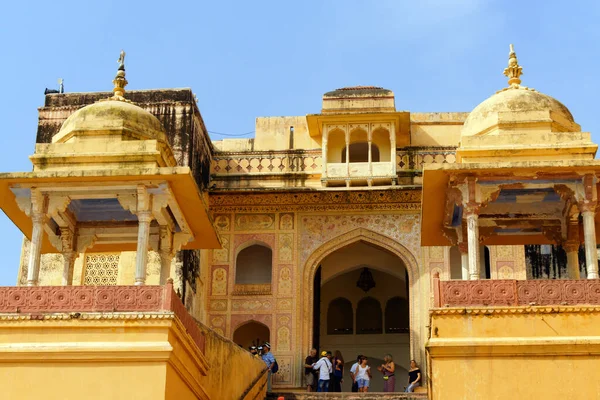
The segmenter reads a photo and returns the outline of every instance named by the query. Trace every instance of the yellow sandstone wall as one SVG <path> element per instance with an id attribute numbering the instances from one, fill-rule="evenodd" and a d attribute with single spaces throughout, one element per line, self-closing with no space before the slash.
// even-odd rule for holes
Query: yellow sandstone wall
<path id="1" fill-rule="evenodd" d="M 200 378 L 202 386 L 209 393 L 214 395 L 213 399 L 239 399 L 266 367 L 265 363 L 231 341 L 219 335 L 207 328 L 201 327 L 205 336 L 205 354 L 210 367 L 209 374 Z M 266 394 L 266 381 L 264 377 L 253 390 L 253 395 L 263 400 Z M 248 400 L 255 397 L 247 396 Z"/>
<path id="2" fill-rule="evenodd" d="M 264 363 L 230 341 L 201 326 L 206 339 L 204 356 L 200 353 L 177 319 L 168 313 L 113 313 L 83 313 L 75 319 L 66 314 L 55 314 L 53 319 L 33 320 L 25 316 L 12 315 L 0 317 L 0 384 L 3 388 L 0 398 L 8 400 L 37 399 L 54 400 L 97 399 L 192 400 L 201 399 L 238 400 L 247 391 L 246 399 L 264 399 L 266 391 L 266 377 L 261 373 L 265 368 Z"/>
<path id="3" fill-rule="evenodd" d="M 431 321 L 431 336 L 427 346 L 430 369 L 432 399 L 590 399 L 596 399 L 600 394 L 600 307 L 584 306 L 540 306 L 536 307 L 498 307 L 461 309 L 457 308 L 432 310 Z"/>
<path id="4" fill-rule="evenodd" d="M 206 372 L 206 362 L 189 338 L 178 321 L 172 315 L 161 313 L 135 315 L 130 313 L 101 315 L 93 313 L 83 314 L 74 319 L 64 314 L 54 315 L 58 319 L 31 320 L 24 316 L 4 316 L 0 321 L 0 383 L 3 387 L 1 398 L 6 400 L 37 399 L 55 400 L 86 399 L 179 399 L 215 399 L 200 386 L 199 377 Z"/>

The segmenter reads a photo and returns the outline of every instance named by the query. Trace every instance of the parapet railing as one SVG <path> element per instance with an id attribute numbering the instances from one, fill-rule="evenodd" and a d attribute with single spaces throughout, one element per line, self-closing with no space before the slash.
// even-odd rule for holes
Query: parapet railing
<path id="1" fill-rule="evenodd" d="M 320 148 L 311 150 L 249 151 L 233 152 L 216 152 L 212 159 L 211 173 L 219 177 L 251 174 L 255 175 L 268 174 L 282 174 L 299 173 L 320 175 L 322 171 L 322 152 Z M 425 164 L 432 164 L 455 163 L 456 159 L 455 155 L 456 147 L 432 147 L 408 147 L 398 149 L 396 153 L 396 173 L 420 171 Z M 387 163 L 375 163 L 376 164 L 389 165 Z"/>
<path id="2" fill-rule="evenodd" d="M 167 284 L 163 286 L 144 285 L 138 286 L 32 286 L 0 287 L 0 313 L 15 313 L 37 315 L 49 313 L 70 313 L 95 312 L 106 313 L 147 312 L 172 312 L 180 321 L 189 335 L 203 353 L 205 349 L 205 341 L 204 336 L 173 289 L 173 283 L 170 279 Z"/>
<path id="3" fill-rule="evenodd" d="M 456 280 L 441 281 L 437 272 L 433 278 L 434 307 L 489 306 L 568 305 L 600 305 L 600 279 L 562 280 L 474 280 L 470 281 Z"/>

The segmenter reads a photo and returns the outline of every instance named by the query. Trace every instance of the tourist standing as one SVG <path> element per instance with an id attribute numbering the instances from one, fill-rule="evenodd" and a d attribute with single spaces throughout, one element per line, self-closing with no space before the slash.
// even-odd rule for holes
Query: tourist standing
<path id="1" fill-rule="evenodd" d="M 344 360 L 342 355 L 340 351 L 336 349 L 335 356 L 333 362 L 333 372 L 331 380 L 332 387 L 331 392 L 341 392 L 341 386 L 343 382 Z"/>
<path id="2" fill-rule="evenodd" d="M 420 386 L 421 384 L 421 372 L 415 360 L 411 360 L 410 365 L 410 369 L 408 373 L 409 375 L 408 383 L 408 387 L 406 388 L 406 392 L 414 392 L 414 388 Z"/>
<path id="3" fill-rule="evenodd" d="M 318 383 L 317 392 L 329 392 L 330 375 L 332 372 L 332 365 L 330 360 L 331 356 L 331 352 L 322 351 L 321 358 L 313 367 L 314 370 L 319 371 L 319 378 Z"/>
<path id="4" fill-rule="evenodd" d="M 262 359 L 265 363 L 267 367 L 268 371 L 267 390 L 270 393 L 272 389 L 272 369 L 275 362 L 275 358 L 270 351 L 270 344 L 267 343 L 262 346 Z"/>
<path id="5" fill-rule="evenodd" d="M 384 356 L 384 363 L 378 369 L 383 375 L 384 384 L 383 387 L 383 392 L 395 392 L 395 365 L 392 357 L 389 353 Z"/>
<path id="6" fill-rule="evenodd" d="M 307 392 L 311 392 L 316 390 L 317 384 L 317 374 L 313 367 L 318 361 L 317 354 L 317 350 L 314 348 L 312 348 L 309 355 L 305 360 L 305 383 L 307 388 Z"/>
<path id="7" fill-rule="evenodd" d="M 358 384 L 356 381 L 356 375 L 358 371 L 358 367 L 360 364 L 363 355 L 358 355 L 356 361 L 352 366 L 350 370 L 350 375 L 352 379 L 352 383 L 353 382 L 351 391 L 354 392 L 358 392 Z"/>
<path id="8" fill-rule="evenodd" d="M 370 384 L 370 380 L 372 376 L 371 373 L 370 368 L 367 363 L 368 363 L 368 357 L 363 356 L 359 365 L 357 369 L 356 378 L 357 383 L 359 392 L 367 392 Z"/>

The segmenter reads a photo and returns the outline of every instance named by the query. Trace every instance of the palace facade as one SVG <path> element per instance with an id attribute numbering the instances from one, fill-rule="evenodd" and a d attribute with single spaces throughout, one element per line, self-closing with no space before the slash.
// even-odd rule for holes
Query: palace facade
<path id="1" fill-rule="evenodd" d="M 78 148 L 78 132 L 107 131 L 106 112 L 71 117 L 111 93 L 80 93 L 48 94 L 40 111 L 35 153 L 31 158 L 37 171 L 51 171 L 51 166 L 60 164 L 63 171 L 77 164 L 88 170 L 113 163 L 116 168 L 125 168 L 127 160 L 136 163 L 138 183 L 158 180 L 156 174 L 142 177 L 150 166 L 189 167 L 191 180 L 181 181 L 174 170 L 166 186 L 144 186 L 154 205 L 163 204 L 148 222 L 146 240 L 140 249 L 140 191 L 134 207 L 130 191 L 104 180 L 112 195 L 98 193 L 93 202 L 72 194 L 41 234 L 47 239 L 41 251 L 31 244 L 27 225 L 18 285 L 164 285 L 171 276 L 175 291 L 192 317 L 219 335 L 244 347 L 269 341 L 281 369 L 274 377 L 275 388 L 302 387 L 303 361 L 311 347 L 341 351 L 347 362 L 364 353 L 374 366 L 390 352 L 398 366 L 399 382 L 403 382 L 411 358 L 421 365 L 432 398 L 463 398 L 440 396 L 436 383 L 448 394 L 453 391 L 450 359 L 460 360 L 462 352 L 450 338 L 445 343 L 436 329 L 462 326 L 456 335 L 471 328 L 458 310 L 447 322 L 450 307 L 523 306 L 515 300 L 472 300 L 473 282 L 517 282 L 536 279 L 597 278 L 594 214 L 581 204 L 596 204 L 595 145 L 576 123 L 569 110 L 555 99 L 520 85 L 520 68 L 512 51 L 508 70 L 509 87 L 492 96 L 471 112 L 422 112 L 398 111 L 392 90 L 369 86 L 347 87 L 324 93 L 320 113 L 297 116 L 256 118 L 255 138 L 211 140 L 191 89 L 144 90 L 127 92 L 126 99 L 157 118 L 165 135 L 146 147 L 131 144 L 123 153 L 111 153 L 111 142 L 101 138 Z M 58 244 L 70 214 L 82 222 L 82 237 L 67 255 Z M 38 274 L 31 271 L 31 251 L 42 253 Z M 55 143 L 76 144 L 54 154 Z M 383 383 L 374 378 L 372 391 L 379 391 Z M 514 343 L 514 355 L 522 356 L 521 349 Z M 444 286 L 444 282 L 458 282 L 464 286 Z M 125 132 L 120 141 L 135 140 Z M 97 191 L 91 183 L 83 191 Z"/>

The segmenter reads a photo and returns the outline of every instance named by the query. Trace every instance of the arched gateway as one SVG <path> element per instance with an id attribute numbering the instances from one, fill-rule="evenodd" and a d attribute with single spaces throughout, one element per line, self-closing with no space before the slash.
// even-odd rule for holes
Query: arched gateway
<path id="1" fill-rule="evenodd" d="M 378 247 L 398 257 L 404 265 L 408 276 L 409 288 L 409 294 L 410 328 L 409 333 L 410 356 L 421 364 L 424 359 L 424 348 L 422 344 L 421 328 L 422 322 L 421 302 L 426 300 L 421 297 L 428 298 L 428 295 L 422 293 L 419 286 L 420 275 L 417 259 L 405 246 L 386 236 L 364 228 L 358 228 L 334 238 L 318 247 L 309 257 L 303 267 L 301 287 L 301 312 L 298 316 L 298 325 L 302 328 L 298 331 L 299 339 L 303 351 L 307 353 L 313 345 L 313 332 L 314 328 L 313 315 L 314 304 L 313 285 L 317 270 L 326 257 L 345 247 L 361 242 Z"/>

